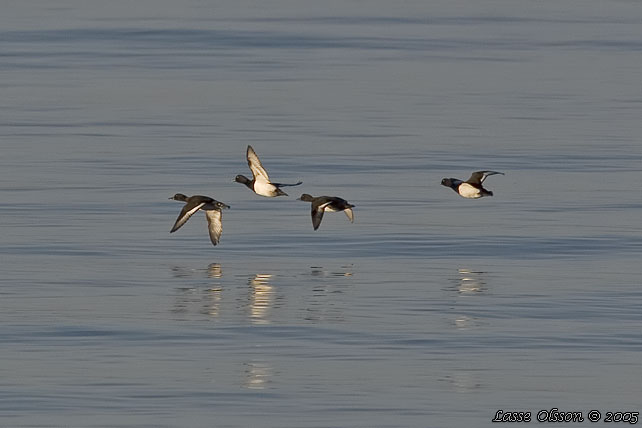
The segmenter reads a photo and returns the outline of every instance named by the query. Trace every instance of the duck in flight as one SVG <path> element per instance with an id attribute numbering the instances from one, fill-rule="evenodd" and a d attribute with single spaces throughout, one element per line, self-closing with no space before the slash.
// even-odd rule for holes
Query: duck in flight
<path id="1" fill-rule="evenodd" d="M 488 176 L 499 174 L 504 175 L 504 173 L 493 171 L 477 171 L 472 173 L 471 177 L 466 182 L 455 178 L 443 178 L 441 182 L 442 185 L 451 188 L 462 197 L 470 199 L 477 199 L 486 196 L 493 196 L 493 192 L 486 189 L 481 185 Z"/>
<path id="2" fill-rule="evenodd" d="M 302 194 L 299 200 L 311 202 L 311 212 L 312 222 L 314 230 L 318 229 L 321 223 L 325 211 L 334 212 L 338 212 L 343 211 L 351 222 L 355 221 L 352 209 L 355 205 L 350 204 L 345 200 L 339 197 L 325 196 L 314 197 L 308 194 Z"/>
<path id="3" fill-rule="evenodd" d="M 226 208 L 230 208 L 228 205 L 206 196 L 196 195 L 188 197 L 182 193 L 178 193 L 168 199 L 186 202 L 180 213 L 175 223 L 169 233 L 173 233 L 185 224 L 193 214 L 200 210 L 204 211 L 207 219 L 210 238 L 213 245 L 216 246 L 219 242 L 222 231 L 222 209 Z"/>
<path id="4" fill-rule="evenodd" d="M 242 175 L 237 175 L 233 181 L 244 184 L 258 195 L 266 197 L 289 196 L 279 188 L 281 187 L 288 186 L 294 186 L 302 184 L 301 180 L 297 183 L 293 184 L 276 183 L 272 183 L 258 156 L 252 147 L 248 145 L 246 153 L 247 162 L 254 178 L 251 180 Z"/>

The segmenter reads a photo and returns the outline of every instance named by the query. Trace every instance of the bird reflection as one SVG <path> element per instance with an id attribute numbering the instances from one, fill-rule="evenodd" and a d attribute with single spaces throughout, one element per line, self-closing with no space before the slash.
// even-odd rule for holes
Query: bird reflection
<path id="1" fill-rule="evenodd" d="M 476 318 L 461 314 L 456 316 L 454 321 L 455 327 L 460 330 L 464 330 L 469 329 L 479 324 L 478 318 Z"/>
<path id="2" fill-rule="evenodd" d="M 197 269 L 177 266 L 172 268 L 172 273 L 176 278 L 185 279 L 196 277 L 207 278 L 207 284 L 205 288 L 198 286 L 187 286 L 178 288 L 179 293 L 176 297 L 172 311 L 174 313 L 183 313 L 196 312 L 206 315 L 211 318 L 217 318 L 220 313 L 220 307 L 222 299 L 222 288 L 220 280 L 223 275 L 220 263 L 211 263 L 205 268 Z"/>
<path id="3" fill-rule="evenodd" d="M 347 279 L 351 279 L 353 275 L 353 264 L 348 265 L 344 265 L 339 268 L 327 269 L 320 266 L 311 266 L 308 274 L 311 278 L 310 285 L 312 285 L 312 293 L 306 301 L 306 306 L 302 313 L 305 320 L 317 323 L 324 321 L 345 321 L 345 299 L 338 296 L 348 290 L 352 282 Z"/>
<path id="4" fill-rule="evenodd" d="M 320 266 L 311 266 L 310 275 L 314 277 L 349 277 L 353 275 L 353 264 L 348 264 L 350 265 L 345 265 L 340 267 L 340 268 L 333 271 L 329 271 Z"/>
<path id="5" fill-rule="evenodd" d="M 208 265 L 207 272 L 207 276 L 210 278 L 214 278 L 218 279 L 222 277 L 222 269 L 220 264 L 218 263 L 212 263 Z"/>
<path id="6" fill-rule="evenodd" d="M 459 274 L 458 287 L 458 292 L 462 294 L 467 293 L 478 293 L 486 291 L 486 283 L 483 279 L 485 272 L 474 271 L 467 269 L 458 269 Z"/>
<path id="7" fill-rule="evenodd" d="M 175 278 L 185 278 L 189 277 L 193 275 L 195 270 L 193 269 L 188 268 L 180 266 L 175 266 L 171 268 L 172 274 Z"/>
<path id="8" fill-rule="evenodd" d="M 263 361 L 252 361 L 244 363 L 244 382 L 243 384 L 245 388 L 257 390 L 262 390 L 266 388 L 274 374 L 274 370 L 272 366 Z"/>
<path id="9" fill-rule="evenodd" d="M 449 289 L 453 290 L 453 311 L 458 312 L 460 299 L 462 303 L 466 296 L 470 297 L 487 292 L 487 285 L 484 279 L 486 273 L 469 269 L 458 269 L 458 273 L 457 277 L 452 279 L 453 284 Z M 454 326 L 457 330 L 466 330 L 477 327 L 484 323 L 478 317 L 462 313 L 455 313 L 453 322 Z M 461 308 L 467 308 L 466 305 Z M 463 309 L 467 312 L 469 310 Z"/>
<path id="10" fill-rule="evenodd" d="M 250 288 L 249 303 L 250 318 L 253 324 L 268 324 L 271 322 L 268 318 L 269 313 L 274 302 L 274 287 L 270 284 L 271 280 L 274 275 L 270 274 L 255 274 L 249 281 Z"/>
<path id="11" fill-rule="evenodd" d="M 222 298 L 222 288 L 217 287 L 205 290 L 203 297 L 203 305 L 200 312 L 209 316 L 209 317 L 216 318 L 220 315 L 220 306 Z"/>
<path id="12" fill-rule="evenodd" d="M 472 392 L 480 388 L 481 384 L 478 374 L 472 371 L 463 371 L 458 371 L 450 375 L 444 377 L 443 380 L 449 383 L 452 388 L 455 392 L 462 393 Z"/>
<path id="13" fill-rule="evenodd" d="M 183 266 L 175 266 L 171 268 L 172 273 L 175 278 L 187 278 L 201 275 L 204 271 L 208 278 L 214 278 L 218 279 L 222 277 L 222 269 L 220 263 L 211 263 L 205 268 L 191 268 Z"/>

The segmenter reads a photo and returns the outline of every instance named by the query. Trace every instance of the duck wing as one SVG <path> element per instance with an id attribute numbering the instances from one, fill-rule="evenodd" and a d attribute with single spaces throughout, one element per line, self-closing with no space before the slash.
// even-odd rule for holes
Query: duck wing
<path id="1" fill-rule="evenodd" d="M 473 172 L 471 176 L 466 182 L 470 184 L 476 184 L 481 185 L 488 176 L 497 174 L 504 175 L 504 173 L 495 171 L 475 171 L 477 172 Z"/>
<path id="2" fill-rule="evenodd" d="M 312 205 L 311 212 L 312 222 L 314 230 L 318 229 L 321 223 L 324 214 L 324 210 L 325 209 L 320 206 L 313 203 Z"/>
<path id="3" fill-rule="evenodd" d="M 348 218 L 353 224 L 354 221 L 354 216 L 352 208 L 346 208 L 344 211 L 344 212 Z"/>
<path id="4" fill-rule="evenodd" d="M 180 213 L 174 225 L 170 231 L 170 233 L 173 233 L 185 224 L 193 214 L 197 212 L 206 202 L 202 201 L 197 201 L 195 202 L 189 202 L 185 204 Z"/>
<path id="5" fill-rule="evenodd" d="M 299 182 L 291 184 L 283 183 L 271 183 L 274 185 L 278 187 L 291 186 L 297 186 L 303 183 L 301 182 L 303 181 L 299 181 Z"/>
<path id="6" fill-rule="evenodd" d="M 219 242 L 222 231 L 222 212 L 218 210 L 206 210 L 205 213 L 208 223 L 209 236 L 213 245 L 216 246 Z"/>
<path id="7" fill-rule="evenodd" d="M 252 147 L 248 144 L 246 155 L 248 165 L 252 173 L 255 180 L 263 180 L 267 182 L 271 182 L 270 181 L 268 174 L 262 165 L 260 160 L 258 156 Z"/>

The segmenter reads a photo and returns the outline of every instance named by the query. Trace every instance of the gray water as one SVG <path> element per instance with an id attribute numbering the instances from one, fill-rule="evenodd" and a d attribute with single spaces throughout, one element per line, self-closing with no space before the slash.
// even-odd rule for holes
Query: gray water
<path id="1" fill-rule="evenodd" d="M 5 2 L 0 15 L 0 350 L 0 426 L 9 427 L 487 427 L 498 409 L 533 412 L 554 408 L 564 411 L 641 411 L 642 383 L 642 255 L 641 128 L 642 9 L 637 1 L 343 2 L 128 1 Z M 178 192 L 209 195 L 232 206 L 223 214 L 223 235 L 217 248 L 210 244 L 203 215 L 195 215 L 178 233 L 168 233 L 182 205 L 167 198 Z M 262 199 L 231 179 L 249 172 L 244 157 L 247 144 L 253 145 L 275 182 L 305 181 L 286 198 Z M 302 193 L 339 195 L 356 205 L 354 225 L 341 213 L 326 215 L 318 232 L 312 230 L 308 204 L 295 200 Z M 443 177 L 465 178 L 479 168 L 505 172 L 484 182 L 495 197 L 467 201 L 439 184 Z"/>

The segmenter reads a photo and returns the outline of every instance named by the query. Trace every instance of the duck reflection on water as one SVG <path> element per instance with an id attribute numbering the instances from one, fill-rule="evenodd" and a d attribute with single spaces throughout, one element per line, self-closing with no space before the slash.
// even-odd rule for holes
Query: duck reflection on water
<path id="1" fill-rule="evenodd" d="M 271 381 L 271 379 L 274 375 L 274 368 L 268 363 L 264 361 L 250 361 L 243 364 L 243 372 L 244 376 L 243 385 L 246 389 L 261 390 L 266 389 Z"/>
<path id="2" fill-rule="evenodd" d="M 466 299 L 476 295 L 481 295 L 488 291 L 487 284 L 485 280 L 486 272 L 476 271 L 469 269 L 459 268 L 457 277 L 452 279 L 453 285 L 448 288 L 453 292 L 453 297 L 452 309 L 454 313 L 454 325 L 457 330 L 466 330 L 477 327 L 483 324 L 483 320 L 478 317 L 477 314 L 469 313 L 465 304 L 463 303 Z"/>
<path id="3" fill-rule="evenodd" d="M 486 284 L 484 278 L 485 272 L 475 271 L 467 269 L 458 269 L 459 277 L 457 288 L 458 288 L 458 292 L 462 294 L 467 293 L 479 293 L 487 291 Z"/>
<path id="4" fill-rule="evenodd" d="M 195 277 L 196 284 L 177 288 L 179 292 L 176 297 L 172 311 L 174 313 L 183 313 L 196 312 L 206 315 L 211 318 L 217 318 L 220 314 L 220 307 L 222 299 L 222 285 L 221 280 L 223 276 L 222 268 L 219 263 L 210 263 L 207 267 L 198 269 L 179 266 L 172 267 L 172 273 L 175 278 L 188 279 L 190 283 L 195 282 L 191 280 Z M 202 287 L 204 280 L 206 287 Z"/>
<path id="5" fill-rule="evenodd" d="M 270 313 L 275 300 L 274 287 L 271 282 L 274 275 L 270 274 L 262 274 L 258 273 L 249 279 L 248 284 L 250 286 L 249 293 L 249 315 L 250 319 L 253 324 L 269 324 L 272 322 L 269 318 Z"/>

